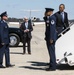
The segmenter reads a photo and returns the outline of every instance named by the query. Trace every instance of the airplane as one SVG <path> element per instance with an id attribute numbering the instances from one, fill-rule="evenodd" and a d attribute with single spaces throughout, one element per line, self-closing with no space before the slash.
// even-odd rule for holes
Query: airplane
<path id="1" fill-rule="evenodd" d="M 58 35 L 59 37 L 57 41 L 56 42 L 56 60 L 57 64 L 68 64 L 70 66 L 74 66 L 74 23 L 71 23 L 70 26 Z"/>

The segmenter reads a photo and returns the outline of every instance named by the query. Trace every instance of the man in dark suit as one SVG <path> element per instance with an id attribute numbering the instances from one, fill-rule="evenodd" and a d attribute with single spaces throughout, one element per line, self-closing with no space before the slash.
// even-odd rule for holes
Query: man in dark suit
<path id="1" fill-rule="evenodd" d="M 30 19 L 29 21 L 28 18 L 24 18 L 24 22 L 22 23 L 21 27 L 20 27 L 23 32 L 23 54 L 27 53 L 26 52 L 26 42 L 28 46 L 27 48 L 28 50 L 28 54 L 31 54 L 31 45 L 30 44 L 32 36 L 31 33 L 33 30 L 32 24 Z"/>
<path id="2" fill-rule="evenodd" d="M 64 4 L 60 4 L 59 9 L 59 11 L 55 13 L 56 19 L 56 26 L 58 34 L 62 32 L 62 31 L 68 27 L 69 27 L 68 19 L 68 15 L 67 12 L 64 11 L 65 7 L 65 5 Z"/>
<path id="3" fill-rule="evenodd" d="M 7 13 L 8 12 L 3 12 L 0 16 L 1 16 L 0 27 L 0 68 L 6 68 L 2 65 L 3 63 L 3 56 L 5 53 L 5 60 L 6 62 L 5 63 L 6 67 L 11 67 L 15 65 L 11 65 L 10 62 L 9 48 L 9 28 L 6 22 L 7 18 L 8 20 Z"/>
<path id="4" fill-rule="evenodd" d="M 55 47 L 56 37 L 57 39 L 56 34 L 56 19 L 54 15 L 53 14 L 53 10 L 55 9 L 50 8 L 46 8 L 46 13 L 45 11 L 46 14 L 44 18 L 46 25 L 45 38 L 48 51 L 50 57 L 50 61 L 49 68 L 46 69 L 46 71 L 55 71 L 56 69 L 56 62 L 55 51 Z"/>

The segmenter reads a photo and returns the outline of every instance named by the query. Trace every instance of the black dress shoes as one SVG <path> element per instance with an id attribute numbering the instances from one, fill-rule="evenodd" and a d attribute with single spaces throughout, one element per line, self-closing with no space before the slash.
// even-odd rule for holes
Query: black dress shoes
<path id="1" fill-rule="evenodd" d="M 56 69 L 47 68 L 46 71 L 56 71 Z"/>
<path id="2" fill-rule="evenodd" d="M 27 53 L 30 55 L 31 55 L 31 53 Z"/>
<path id="3" fill-rule="evenodd" d="M 50 65 L 50 63 L 46 63 L 46 65 Z"/>
<path id="4" fill-rule="evenodd" d="M 7 68 L 5 66 L 1 65 L 0 64 L 0 68 Z"/>
<path id="5" fill-rule="evenodd" d="M 31 52 L 28 52 L 29 55 L 31 55 Z"/>
<path id="6" fill-rule="evenodd" d="M 14 65 L 8 64 L 10 65 L 6 65 L 6 67 L 14 67 L 16 65 Z"/>
<path id="7" fill-rule="evenodd" d="M 26 53 L 21 53 L 24 55 Z"/>

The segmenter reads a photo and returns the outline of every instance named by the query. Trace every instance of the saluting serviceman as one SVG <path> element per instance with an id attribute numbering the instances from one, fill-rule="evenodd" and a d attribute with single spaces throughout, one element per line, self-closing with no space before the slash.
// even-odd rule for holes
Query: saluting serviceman
<path id="1" fill-rule="evenodd" d="M 3 56 L 5 53 L 5 62 L 6 60 L 5 64 L 6 66 L 7 67 L 11 67 L 15 65 L 11 65 L 10 62 L 9 48 L 9 28 L 6 22 L 7 18 L 8 20 L 7 13 L 8 12 L 3 12 L 0 16 L 1 17 L 0 26 L 0 68 L 5 68 L 5 66 L 1 65 L 3 64 Z"/>
<path id="2" fill-rule="evenodd" d="M 55 49 L 55 43 L 57 38 L 56 33 L 56 19 L 54 15 L 53 14 L 53 10 L 55 9 L 50 8 L 46 8 L 46 10 L 45 14 L 46 14 L 44 18 L 46 26 L 45 38 L 47 46 L 48 52 L 50 56 L 50 61 L 49 68 L 46 69 L 46 71 L 55 71 L 56 69 L 56 62 Z"/>
<path id="3" fill-rule="evenodd" d="M 20 27 L 20 28 L 23 32 L 23 54 L 27 53 L 26 52 L 26 44 L 27 42 L 27 46 L 28 54 L 31 54 L 31 45 L 30 44 L 32 36 L 31 33 L 33 30 L 32 24 L 30 19 L 29 21 L 28 18 L 24 18 L 24 21 Z"/>

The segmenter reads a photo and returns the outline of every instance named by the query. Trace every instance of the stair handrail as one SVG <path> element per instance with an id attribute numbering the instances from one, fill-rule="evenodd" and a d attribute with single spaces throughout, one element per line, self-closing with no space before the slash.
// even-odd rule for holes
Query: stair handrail
<path id="1" fill-rule="evenodd" d="M 70 25 L 64 30 L 59 34 L 57 35 L 60 36 L 61 35 L 69 29 L 70 29 L 70 28 L 74 23 L 73 21 L 71 24 L 70 22 Z"/>

